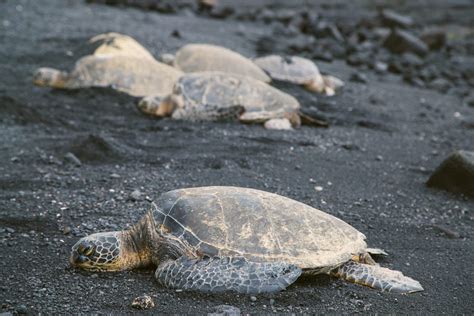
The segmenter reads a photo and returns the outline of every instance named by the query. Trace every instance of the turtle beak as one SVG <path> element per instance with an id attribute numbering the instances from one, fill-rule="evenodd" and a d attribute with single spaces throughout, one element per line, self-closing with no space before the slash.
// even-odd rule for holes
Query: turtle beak
<path id="1" fill-rule="evenodd" d="M 94 253 L 95 246 L 90 242 L 86 240 L 81 240 L 75 244 L 72 249 L 72 251 L 69 262 L 70 260 L 71 265 L 76 266 L 78 266 L 88 261 L 90 261 L 89 257 Z"/>

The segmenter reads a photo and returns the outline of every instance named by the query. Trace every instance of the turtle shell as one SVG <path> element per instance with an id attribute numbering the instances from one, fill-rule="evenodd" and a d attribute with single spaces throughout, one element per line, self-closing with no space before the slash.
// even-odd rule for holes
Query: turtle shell
<path id="1" fill-rule="evenodd" d="M 94 55 L 98 56 L 103 55 L 115 55 L 137 57 L 151 59 L 155 59 L 150 52 L 132 37 L 123 34 L 110 32 L 96 35 L 88 40 L 87 43 L 81 45 L 75 49 L 73 54 L 76 56 L 81 57 L 89 55 Z"/>
<path id="2" fill-rule="evenodd" d="M 211 256 L 219 255 L 224 256 L 239 255 L 257 261 L 286 261 L 297 265 L 304 269 L 331 268 L 349 260 L 353 254 L 361 253 L 366 247 L 365 236 L 354 228 L 340 219 L 304 204 L 288 198 L 259 190 L 235 187 L 198 187 L 200 188 L 179 189 L 162 194 L 154 204 L 153 213 L 157 229 L 166 229 L 176 236 L 184 240 L 199 253 Z"/>
<path id="3" fill-rule="evenodd" d="M 174 85 L 182 73 L 174 68 L 159 62 L 153 59 L 146 59 L 127 56 L 101 55 L 91 55 L 82 58 L 77 62 L 74 69 L 69 75 L 66 84 L 66 88 L 103 87 L 110 87 L 134 96 L 166 95 L 171 93 Z"/>
<path id="4" fill-rule="evenodd" d="M 289 82 L 297 84 L 306 84 L 310 83 L 314 80 L 320 80 L 321 76 L 318 68 L 311 60 L 296 56 L 283 57 L 276 55 L 269 55 L 269 56 L 257 58 L 253 61 L 266 72 L 267 72 L 272 79 Z"/>
<path id="5" fill-rule="evenodd" d="M 174 66 L 186 73 L 194 72 L 213 71 L 217 71 L 234 74 L 246 76 L 265 82 L 270 82 L 271 80 L 262 70 L 249 59 L 243 56 L 238 53 L 223 47 L 207 44 L 187 44 L 177 51 L 174 61 Z"/>
<path id="6" fill-rule="evenodd" d="M 183 98 L 183 107 L 177 110 L 172 116 L 176 118 L 192 118 L 197 111 L 212 111 L 239 106 L 243 108 L 244 112 L 239 119 L 244 122 L 262 122 L 272 118 L 288 118 L 298 111 L 300 106 L 297 100 L 293 97 L 261 81 L 248 77 L 219 72 L 202 72 L 196 73 L 184 74 L 178 81 L 174 90 L 174 94 Z"/>

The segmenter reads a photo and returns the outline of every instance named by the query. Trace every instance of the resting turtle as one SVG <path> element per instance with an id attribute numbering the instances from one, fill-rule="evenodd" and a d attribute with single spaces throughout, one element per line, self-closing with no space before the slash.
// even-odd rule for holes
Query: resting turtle
<path id="1" fill-rule="evenodd" d="M 164 96 L 172 92 L 173 86 L 181 74 L 181 72 L 169 66 L 152 59 L 119 55 L 89 55 L 82 58 L 77 61 L 73 70 L 69 73 L 51 68 L 41 68 L 37 70 L 33 77 L 33 81 L 36 85 L 54 87 L 52 88 L 72 89 L 92 87 L 111 87 L 117 90 L 139 97 L 154 95 Z"/>
<path id="2" fill-rule="evenodd" d="M 219 186 L 172 190 L 159 196 L 145 216 L 135 225 L 128 230 L 93 234 L 81 239 L 73 246 L 70 261 L 73 266 L 89 270 L 104 271 L 116 271 L 152 265 L 157 266 L 155 277 L 165 287 L 208 292 L 233 291 L 243 293 L 275 292 L 284 289 L 291 284 L 303 273 L 307 275 L 325 273 L 356 283 L 382 290 L 400 293 L 409 293 L 423 290 L 419 282 L 405 276 L 400 272 L 381 267 L 370 258 L 364 235 L 342 220 L 304 204 L 282 196 L 258 190 L 245 188 Z"/>
<path id="3" fill-rule="evenodd" d="M 337 77 L 321 75 L 318 68 L 311 60 L 296 56 L 292 56 L 284 57 L 276 55 L 269 55 L 269 56 L 257 58 L 254 61 L 258 66 L 268 73 L 272 79 L 303 85 L 308 90 L 329 95 L 334 95 L 336 90 L 342 86 L 343 86 L 343 82 Z"/>
<path id="4" fill-rule="evenodd" d="M 267 83 L 271 81 L 264 71 L 247 58 L 238 53 L 226 48 L 219 46 L 207 44 L 187 44 L 177 51 L 173 60 L 169 54 L 162 55 L 162 61 L 170 64 L 186 73 L 209 71 L 216 71 L 240 75 L 247 76 Z"/>
<path id="5" fill-rule="evenodd" d="M 157 116 L 170 116 L 174 119 L 193 120 L 218 120 L 235 118 L 245 123 L 264 123 L 267 128 L 274 129 L 291 129 L 291 126 L 299 126 L 302 115 L 305 123 L 322 126 L 326 126 L 326 123 L 303 115 L 299 110 L 300 106 L 295 98 L 263 82 L 250 77 L 218 72 L 185 73 L 177 82 L 171 95 L 165 98 L 157 97 L 146 97 L 137 104 L 142 112 Z"/>

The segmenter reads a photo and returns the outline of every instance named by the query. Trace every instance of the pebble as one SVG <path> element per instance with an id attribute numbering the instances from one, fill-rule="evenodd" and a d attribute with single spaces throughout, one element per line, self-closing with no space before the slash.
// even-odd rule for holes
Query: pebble
<path id="1" fill-rule="evenodd" d="M 434 223 L 433 227 L 445 234 L 448 238 L 455 239 L 461 238 L 461 234 L 448 228 L 444 226 L 435 224 Z"/>
<path id="2" fill-rule="evenodd" d="M 70 152 L 66 153 L 68 154 L 65 154 L 64 158 L 67 162 L 71 163 L 76 166 L 78 167 L 82 165 L 82 163 L 78 157 L 74 154 Z"/>
<path id="3" fill-rule="evenodd" d="M 388 64 L 384 62 L 376 61 L 373 66 L 374 70 L 379 73 L 385 73 L 388 69 Z"/>
<path id="4" fill-rule="evenodd" d="M 392 53 L 399 54 L 406 52 L 411 52 L 415 53 L 420 56 L 425 56 L 428 52 L 428 46 L 420 39 L 414 35 L 406 31 L 395 29 L 390 34 L 383 43 L 383 46 L 392 52 Z"/>
<path id="5" fill-rule="evenodd" d="M 256 302 L 257 301 L 257 297 L 255 296 L 251 296 L 250 299 L 252 302 Z"/>
<path id="6" fill-rule="evenodd" d="M 141 190 L 140 192 L 137 188 L 136 190 L 135 190 L 130 193 L 129 200 L 132 201 L 137 201 L 141 200 L 142 196 Z"/>
<path id="7" fill-rule="evenodd" d="M 350 78 L 351 81 L 356 82 L 362 83 L 366 83 L 368 82 L 368 78 L 367 77 L 364 73 L 358 71 L 353 73 L 352 74 Z"/>
<path id="8" fill-rule="evenodd" d="M 28 312 L 28 310 L 26 306 L 22 304 L 20 305 L 16 308 L 16 312 L 20 315 L 26 315 Z"/>
<path id="9" fill-rule="evenodd" d="M 451 83 L 447 80 L 443 78 L 436 78 L 428 84 L 429 87 L 443 93 L 447 92 L 451 86 Z"/>
<path id="10" fill-rule="evenodd" d="M 421 33 L 420 38 L 431 50 L 438 50 L 445 46 L 447 40 L 447 36 L 445 31 L 441 29 L 428 29 L 424 31 Z"/>
<path id="11" fill-rule="evenodd" d="M 383 25 L 387 27 L 396 27 L 407 28 L 411 27 L 414 23 L 413 19 L 411 17 L 400 14 L 394 11 L 389 9 L 386 9 L 381 11 L 380 16 Z"/>
<path id="12" fill-rule="evenodd" d="M 71 227 L 67 226 L 63 228 L 63 234 L 66 235 L 70 234 L 72 231 Z"/>
<path id="13" fill-rule="evenodd" d="M 472 94 L 470 95 L 464 99 L 464 104 L 466 104 L 466 105 L 474 108 L 474 94 Z"/>
<path id="14" fill-rule="evenodd" d="M 147 295 L 144 295 L 137 297 L 132 301 L 131 305 L 133 308 L 145 310 L 145 309 L 149 309 L 155 307 L 155 304 L 151 297 Z"/>
<path id="15" fill-rule="evenodd" d="M 212 308 L 211 312 L 206 315 L 210 316 L 237 316 L 241 315 L 241 313 L 240 309 L 234 306 L 223 304 L 225 305 L 219 305 Z"/>

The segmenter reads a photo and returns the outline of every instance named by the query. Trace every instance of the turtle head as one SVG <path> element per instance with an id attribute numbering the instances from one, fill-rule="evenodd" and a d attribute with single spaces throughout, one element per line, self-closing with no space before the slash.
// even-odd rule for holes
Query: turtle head
<path id="1" fill-rule="evenodd" d="M 70 262 L 72 266 L 88 270 L 101 271 L 113 271 L 127 269 L 125 261 L 124 263 L 123 248 L 122 250 L 123 242 L 122 240 L 123 232 L 106 232 L 93 234 L 80 239 L 72 248 L 70 259 Z"/>
<path id="2" fill-rule="evenodd" d="M 97 233 L 81 238 L 72 248 L 70 259 L 71 266 L 87 270 L 96 271 L 115 271 L 126 270 L 150 265 L 152 262 L 152 257 L 149 245 L 156 239 L 154 235 L 155 229 L 152 215 L 149 211 L 138 223 L 127 230 L 110 232 Z"/>
<path id="3" fill-rule="evenodd" d="M 155 96 L 151 96 L 143 98 L 138 104 L 138 108 L 144 113 L 149 114 L 155 116 L 162 117 L 171 116 L 176 108 L 181 107 L 180 98 L 174 95 L 171 95 L 166 97 Z"/>
<path id="4" fill-rule="evenodd" d="M 64 87 L 67 75 L 67 73 L 56 69 L 43 67 L 45 68 L 40 68 L 36 70 L 33 76 L 33 84 L 40 86 L 45 86 L 49 87 L 60 88 Z"/>

